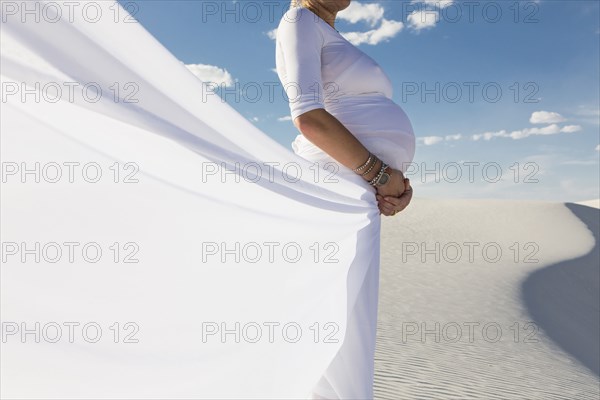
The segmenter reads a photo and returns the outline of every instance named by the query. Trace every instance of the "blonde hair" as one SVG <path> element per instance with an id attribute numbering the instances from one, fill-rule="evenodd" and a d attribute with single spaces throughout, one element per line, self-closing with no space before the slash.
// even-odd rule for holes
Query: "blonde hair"
<path id="1" fill-rule="evenodd" d="M 302 0 L 291 0 L 290 8 L 296 7 L 303 6 L 304 1 Z"/>

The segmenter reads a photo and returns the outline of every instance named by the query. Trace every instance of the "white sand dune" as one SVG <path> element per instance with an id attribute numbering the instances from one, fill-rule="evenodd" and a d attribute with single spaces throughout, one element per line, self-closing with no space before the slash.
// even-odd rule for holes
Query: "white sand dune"
<path id="1" fill-rule="evenodd" d="M 536 201 L 478 200 L 441 200 L 415 197 L 411 205 L 402 213 L 383 221 L 381 288 L 376 366 L 376 399 L 599 399 L 599 265 L 598 230 L 599 210 L 579 204 Z M 469 257 L 469 245 L 473 250 L 473 258 Z M 499 258 L 496 249 L 502 250 Z"/>
<path id="2" fill-rule="evenodd" d="M 577 204 L 584 205 L 589 207 L 600 208 L 600 198 L 599 199 L 595 199 L 584 201 L 574 203 Z"/>

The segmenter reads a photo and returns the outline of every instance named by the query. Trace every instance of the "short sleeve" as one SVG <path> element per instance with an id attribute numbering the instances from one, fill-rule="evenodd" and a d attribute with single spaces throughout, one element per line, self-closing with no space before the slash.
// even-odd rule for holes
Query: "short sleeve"
<path id="1" fill-rule="evenodd" d="M 276 34 L 277 50 L 277 71 L 289 101 L 292 120 L 304 113 L 317 108 L 324 108 L 323 89 L 321 70 L 321 53 L 324 43 L 324 38 L 316 17 L 299 7 L 290 9 L 283 15 Z"/>

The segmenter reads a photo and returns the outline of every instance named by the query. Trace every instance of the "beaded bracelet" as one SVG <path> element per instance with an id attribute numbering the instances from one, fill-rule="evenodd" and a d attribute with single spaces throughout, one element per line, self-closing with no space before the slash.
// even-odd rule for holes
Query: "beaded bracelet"
<path id="1" fill-rule="evenodd" d="M 369 152 L 369 155 L 366 162 L 362 165 L 357 168 L 353 169 L 354 172 L 357 172 L 365 168 L 370 162 L 373 156 L 373 154 Z"/>
<path id="2" fill-rule="evenodd" d="M 373 161 L 369 168 L 363 173 L 362 172 L 361 176 L 364 176 L 370 173 L 371 171 L 377 163 L 378 159 L 377 157 L 374 157 Z"/>
<path id="3" fill-rule="evenodd" d="M 382 161 L 382 165 L 378 173 L 369 183 L 371 186 L 375 186 L 375 185 L 381 176 L 384 172 L 384 170 L 389 166 L 383 162 Z"/>

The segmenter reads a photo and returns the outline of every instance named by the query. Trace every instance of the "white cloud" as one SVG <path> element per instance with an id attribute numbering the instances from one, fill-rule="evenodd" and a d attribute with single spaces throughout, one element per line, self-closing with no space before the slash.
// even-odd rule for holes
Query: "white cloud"
<path id="1" fill-rule="evenodd" d="M 500 137 L 511 138 L 514 140 L 521 139 L 535 135 L 551 135 L 563 133 L 574 133 L 582 130 L 581 125 L 565 125 L 561 127 L 555 123 L 542 127 L 534 127 L 511 131 L 504 130 L 494 131 L 489 131 L 478 134 L 474 134 L 469 137 L 474 141 L 483 140 L 488 141 Z M 419 137 L 416 139 L 426 145 L 433 145 L 445 141 L 456 141 L 464 138 L 462 134 L 452 134 L 443 136 L 431 136 Z M 565 120 L 560 114 L 542 111 L 531 114 L 530 122 L 548 120 L 546 121 L 557 120 L 563 121 Z M 595 149 L 600 152 L 599 146 Z"/>
<path id="2" fill-rule="evenodd" d="M 480 139 L 489 140 L 490 140 L 494 137 L 501 136 L 508 136 L 506 131 L 504 130 L 500 130 L 502 131 L 490 132 L 485 132 L 481 134 L 474 134 L 472 135 L 472 139 L 476 141 Z"/>
<path id="3" fill-rule="evenodd" d="M 375 3 L 367 4 L 363 4 L 353 0 L 348 7 L 337 14 L 337 17 L 351 23 L 356 23 L 360 21 L 365 21 L 373 27 L 381 20 L 383 19 L 384 9 L 380 4 Z"/>
<path id="4" fill-rule="evenodd" d="M 409 28 L 414 31 L 419 32 L 424 29 L 429 29 L 435 27 L 440 20 L 439 9 L 443 9 L 455 3 L 453 0 L 412 0 L 410 4 L 417 4 L 421 5 L 407 16 L 407 20 Z"/>
<path id="5" fill-rule="evenodd" d="M 449 141 L 452 140 L 458 140 L 462 138 L 462 135 L 460 134 L 456 134 L 452 135 L 447 135 L 445 136 L 445 140 Z"/>
<path id="6" fill-rule="evenodd" d="M 341 33 L 344 38 L 356 46 L 363 44 L 377 45 L 382 42 L 385 42 L 394 37 L 404 28 L 404 23 L 400 21 L 390 20 L 384 18 L 384 9 L 382 5 L 377 3 L 363 4 L 357 1 L 352 1 L 349 6 L 338 14 L 338 18 L 353 23 L 364 21 L 374 28 L 379 23 L 378 27 L 364 32 L 354 31 Z"/>
<path id="7" fill-rule="evenodd" d="M 379 27 L 363 32 L 358 31 L 346 32 L 341 32 L 341 35 L 355 46 L 362 44 L 376 45 L 389 40 L 397 35 L 404 27 L 404 23 L 400 21 L 388 20 L 384 18 L 384 8 L 381 4 L 375 3 L 363 4 L 357 1 L 352 1 L 348 7 L 337 14 L 337 18 L 354 24 L 363 21 L 373 27 L 379 23 Z M 276 40 L 277 27 L 273 30 L 266 32 L 267 36 L 272 40 Z"/>
<path id="8" fill-rule="evenodd" d="M 291 116 L 287 115 L 289 116 L 285 116 L 278 118 L 278 121 L 290 121 L 292 120 Z"/>
<path id="9" fill-rule="evenodd" d="M 439 14 L 437 11 L 429 10 L 417 10 L 410 13 L 407 18 L 409 28 L 417 32 L 426 29 L 431 28 L 435 26 L 439 20 Z"/>
<path id="10" fill-rule="evenodd" d="M 488 141 L 495 137 L 508 137 L 515 140 L 525 138 L 534 135 L 549 135 L 561 133 L 573 133 L 581 130 L 581 126 L 577 125 L 568 125 L 561 128 L 557 124 L 553 124 L 540 128 L 536 127 L 532 128 L 527 128 L 510 132 L 503 130 L 492 132 L 485 132 L 481 134 L 473 134 L 471 139 L 476 141 L 482 139 Z"/>
<path id="11" fill-rule="evenodd" d="M 532 113 L 529 122 L 533 124 L 550 124 L 562 122 L 567 121 L 564 117 L 559 114 L 555 112 L 541 111 L 537 111 Z"/>
<path id="12" fill-rule="evenodd" d="M 266 33 L 269 38 L 273 40 L 277 39 L 276 38 L 277 30 L 279 28 L 276 28 L 267 32 Z"/>
<path id="13" fill-rule="evenodd" d="M 453 4 L 455 2 L 452 0 L 415 0 L 411 1 L 411 4 L 419 3 L 423 3 L 428 6 L 436 7 L 441 8 L 445 8 Z"/>
<path id="14" fill-rule="evenodd" d="M 426 136 L 418 139 L 423 142 L 427 146 L 436 144 L 444 140 L 444 138 L 440 136 Z"/>
<path id="15" fill-rule="evenodd" d="M 600 152 L 600 144 L 596 146 L 595 149 L 596 151 Z"/>
<path id="16" fill-rule="evenodd" d="M 206 83 L 210 82 L 219 85 L 223 85 L 228 87 L 233 85 L 234 81 L 230 73 L 223 69 L 216 66 L 201 64 L 187 64 L 186 67 L 196 76 L 202 81 Z"/>
<path id="17" fill-rule="evenodd" d="M 381 42 L 386 41 L 395 36 L 404 28 L 404 24 L 402 22 L 393 20 L 388 20 L 384 18 L 381 22 L 381 24 L 378 28 L 364 32 L 346 32 L 341 34 L 350 42 L 356 46 L 364 43 L 368 44 L 375 45 Z"/>
<path id="18" fill-rule="evenodd" d="M 562 128 L 561 128 L 560 132 L 567 133 L 571 133 L 576 132 L 581 130 L 581 126 L 577 125 L 567 125 Z"/>
<path id="19" fill-rule="evenodd" d="M 462 136 L 461 134 L 452 134 L 454 135 L 438 136 L 431 136 L 417 137 L 417 140 L 425 145 L 429 146 L 430 145 L 434 145 L 440 143 L 444 141 L 454 141 L 459 140 L 463 137 Z"/>

